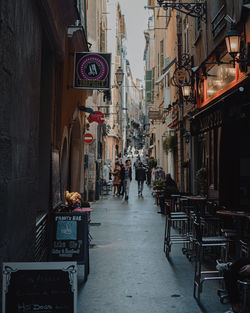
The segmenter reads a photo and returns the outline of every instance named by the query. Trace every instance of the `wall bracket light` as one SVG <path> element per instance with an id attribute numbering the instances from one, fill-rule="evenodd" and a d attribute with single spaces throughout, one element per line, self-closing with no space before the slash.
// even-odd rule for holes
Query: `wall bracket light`
<path id="1" fill-rule="evenodd" d="M 246 71 L 249 64 L 249 59 L 246 55 L 245 50 L 246 50 L 244 42 L 241 39 L 241 34 L 237 31 L 235 27 L 235 23 L 232 22 L 230 31 L 226 34 L 225 39 L 226 44 L 227 48 L 227 52 L 231 55 L 234 68 L 236 61 L 240 66 L 242 71 Z M 249 48 L 249 44 L 248 42 L 248 46 Z"/>
<path id="2" fill-rule="evenodd" d="M 175 1 L 159 0 L 157 0 L 158 4 L 166 10 L 169 8 L 175 9 L 176 10 L 187 15 L 200 19 L 204 22 L 206 23 L 207 21 L 207 3 L 206 1 L 202 2 L 195 2 L 189 3 L 185 2 L 181 3 L 180 2 L 176 3 Z"/>

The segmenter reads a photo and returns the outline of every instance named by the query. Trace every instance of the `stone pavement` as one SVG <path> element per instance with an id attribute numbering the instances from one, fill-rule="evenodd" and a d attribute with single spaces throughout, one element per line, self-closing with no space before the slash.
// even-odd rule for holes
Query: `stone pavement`
<path id="1" fill-rule="evenodd" d="M 137 183 L 133 180 L 130 186 L 129 202 L 110 196 L 98 201 L 92 205 L 91 222 L 90 232 L 93 238 L 91 243 L 93 247 L 90 251 L 90 272 L 86 285 L 79 285 L 78 304 L 78 313 L 198 313 L 202 312 L 219 313 L 226 312 L 230 306 L 220 304 L 217 294 L 218 282 L 205 282 L 201 299 L 202 307 L 198 306 L 193 296 L 193 266 L 182 253 L 180 245 L 173 245 L 171 253 L 171 263 L 166 258 L 163 251 L 163 243 L 165 216 L 157 214 L 158 208 L 154 203 L 150 188 L 144 185 L 144 198 L 137 198 Z"/>

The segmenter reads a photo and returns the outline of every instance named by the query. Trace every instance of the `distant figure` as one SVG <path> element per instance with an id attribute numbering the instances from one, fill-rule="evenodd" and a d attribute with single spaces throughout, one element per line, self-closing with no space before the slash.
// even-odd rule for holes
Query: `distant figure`
<path id="1" fill-rule="evenodd" d="M 142 196 L 144 182 L 146 179 L 146 172 L 144 167 L 143 169 L 142 162 L 139 162 L 138 167 L 136 169 L 135 178 L 138 183 L 138 196 Z"/>
<path id="2" fill-rule="evenodd" d="M 124 173 L 123 188 L 125 196 L 125 200 L 127 201 L 129 197 L 129 191 L 130 183 L 132 179 L 132 171 L 129 160 L 126 160 L 124 167 Z"/>
<path id="3" fill-rule="evenodd" d="M 122 158 L 119 158 L 118 164 L 120 167 L 120 184 L 118 186 L 118 192 L 119 196 L 124 194 L 124 183 L 123 185 L 124 177 L 124 167 Z"/>
<path id="4" fill-rule="evenodd" d="M 166 176 L 165 185 L 165 198 L 169 199 L 171 198 L 171 194 L 174 194 L 179 193 L 179 192 L 176 182 L 172 179 L 171 174 L 168 173 Z"/>
<path id="5" fill-rule="evenodd" d="M 116 162 L 115 165 L 114 171 L 112 172 L 113 178 L 114 193 L 113 196 L 117 195 L 117 196 L 119 195 L 118 186 L 119 186 L 121 182 L 120 175 L 120 167 L 118 162 Z"/>
<path id="6" fill-rule="evenodd" d="M 102 176 L 104 185 L 106 186 L 109 180 L 110 175 L 108 174 L 110 174 L 110 170 L 108 166 L 107 162 L 105 159 L 104 164 L 102 170 Z"/>
<path id="7" fill-rule="evenodd" d="M 136 157 L 136 160 L 133 165 L 135 169 L 136 170 L 139 164 L 140 160 L 140 158 L 138 157 Z"/>

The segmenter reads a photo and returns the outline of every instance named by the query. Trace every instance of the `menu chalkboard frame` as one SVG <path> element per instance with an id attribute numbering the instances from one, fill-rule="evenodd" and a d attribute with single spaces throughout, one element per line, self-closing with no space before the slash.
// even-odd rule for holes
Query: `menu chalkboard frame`
<path id="1" fill-rule="evenodd" d="M 89 212 L 53 212 L 50 217 L 50 261 L 76 261 L 80 265 L 84 265 L 85 279 L 86 280 L 89 273 L 89 243 L 88 239 L 89 235 L 89 228 L 88 224 L 89 220 Z M 69 238 L 63 238 L 61 234 L 58 234 L 59 223 L 60 221 L 62 227 L 68 227 L 73 230 L 69 232 Z M 78 255 L 73 253 L 68 255 L 68 256 L 60 254 L 60 251 L 56 255 L 54 250 L 67 249 L 68 253 L 70 249 L 74 250 L 74 246 L 80 250 Z M 75 224 L 70 226 L 70 221 L 73 224 L 75 221 Z M 69 223 L 67 226 L 67 220 Z M 80 246 L 76 246 L 80 243 Z M 55 248 L 55 243 L 57 244 Z M 73 229 L 75 226 L 75 230 Z"/>
<path id="2" fill-rule="evenodd" d="M 72 294 L 73 299 L 72 300 L 73 307 L 71 312 L 77 313 L 77 262 L 3 262 L 2 281 L 2 313 L 6 313 L 6 308 L 8 307 L 7 298 L 7 294 L 10 289 L 11 285 L 11 279 L 18 271 L 19 275 L 21 271 L 24 276 L 31 271 L 34 273 L 36 270 L 42 278 L 42 271 L 47 273 L 49 271 L 54 272 L 54 276 L 58 271 L 68 272 L 68 278 L 69 288 L 71 288 Z M 31 286 L 31 290 L 33 290 L 34 286 L 32 282 Z M 45 298 L 46 291 L 41 295 Z M 33 312 L 30 307 L 27 312 Z M 27 281 L 29 281 L 31 277 L 27 277 Z M 51 287 L 48 282 L 48 289 Z M 49 298 L 49 291 L 47 294 Z M 27 295 L 23 295 L 26 297 L 27 300 Z M 20 290 L 19 292 L 19 298 L 20 296 Z M 51 311 L 55 313 L 55 310 Z"/>

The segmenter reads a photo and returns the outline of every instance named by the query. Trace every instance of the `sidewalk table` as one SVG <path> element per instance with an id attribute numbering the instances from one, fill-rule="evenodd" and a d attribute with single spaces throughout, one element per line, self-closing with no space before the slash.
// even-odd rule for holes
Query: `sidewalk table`
<path id="1" fill-rule="evenodd" d="M 244 231 L 243 233 L 244 228 L 244 224 L 243 223 L 245 218 L 250 218 L 250 212 L 242 211 L 243 210 L 238 211 L 222 210 L 217 210 L 216 213 L 223 216 L 228 216 L 232 217 L 233 220 L 236 228 L 236 257 L 237 259 L 240 255 L 240 240 L 244 238 L 241 237 L 244 237 Z"/>
<path id="2" fill-rule="evenodd" d="M 207 201 L 207 198 L 199 195 L 195 196 L 182 196 L 182 198 L 192 201 L 194 204 L 195 214 L 198 219 L 199 221 L 200 219 L 200 217 L 204 215 L 205 202 Z"/>

